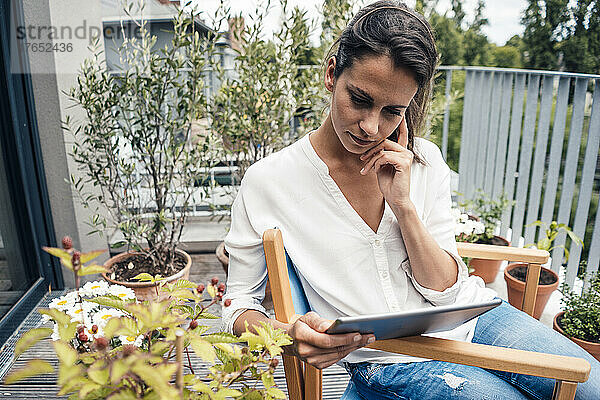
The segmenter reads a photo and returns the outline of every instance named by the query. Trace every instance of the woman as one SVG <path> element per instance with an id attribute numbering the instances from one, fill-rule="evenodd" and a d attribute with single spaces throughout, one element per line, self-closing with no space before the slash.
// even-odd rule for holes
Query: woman
<path id="1" fill-rule="evenodd" d="M 232 302 L 222 315 L 228 330 L 237 334 L 263 320 L 286 330 L 295 341 L 287 351 L 321 369 L 339 361 L 346 367 L 358 392 L 366 399 L 393 398 L 550 398 L 554 384 L 552 380 L 483 370 L 478 368 L 425 360 L 363 348 L 374 340 L 373 335 L 328 335 L 324 333 L 336 317 L 408 310 L 418 308 L 492 300 L 496 295 L 478 277 L 468 277 L 466 266 L 457 255 L 450 199 L 450 172 L 435 144 L 415 137 L 425 117 L 437 56 L 432 31 L 423 17 L 401 4 L 383 0 L 360 9 L 338 40 L 335 52 L 328 58 L 323 84 L 331 94 L 330 113 L 320 127 L 292 145 L 256 163 L 248 169 L 232 209 L 232 227 L 225 241 L 230 257 L 227 298 Z M 594 364 L 589 381 L 578 388 L 578 398 L 600 398 L 598 363 L 574 344 L 506 303 L 480 318 L 437 336 L 454 339 L 584 357 Z M 287 252 L 296 267 L 313 311 L 289 326 L 269 318 L 261 304 L 267 277 L 261 239 L 264 230 L 275 227 L 281 229 Z"/>

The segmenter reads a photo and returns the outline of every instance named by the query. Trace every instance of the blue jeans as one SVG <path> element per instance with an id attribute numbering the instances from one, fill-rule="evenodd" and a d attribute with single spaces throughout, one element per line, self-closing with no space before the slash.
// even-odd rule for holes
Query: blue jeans
<path id="1" fill-rule="evenodd" d="M 365 399 L 508 399 L 551 399 L 555 381 L 551 379 L 497 371 L 437 361 L 390 364 L 359 363 L 346 365 L 356 391 Z M 600 400 L 600 363 L 569 339 L 547 327 L 504 301 L 501 305 L 479 317 L 472 342 L 484 344 L 584 358 L 589 361 L 592 367 L 589 380 L 577 386 L 576 400 Z"/>

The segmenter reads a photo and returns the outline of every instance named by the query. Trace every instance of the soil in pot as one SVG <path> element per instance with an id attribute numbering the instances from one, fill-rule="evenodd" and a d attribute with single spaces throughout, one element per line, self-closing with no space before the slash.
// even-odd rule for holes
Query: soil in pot
<path id="1" fill-rule="evenodd" d="M 508 299 L 510 304 L 521 310 L 525 288 L 525 283 L 527 271 L 527 264 L 521 263 L 510 263 L 504 271 L 504 278 L 507 285 Z M 542 267 L 540 274 L 539 285 L 537 291 L 536 299 L 533 317 L 539 320 L 551 294 L 558 286 L 558 276 L 551 270 Z M 513 269 L 519 269 L 515 273 L 519 278 L 513 276 Z"/>
<path id="2" fill-rule="evenodd" d="M 489 260 L 474 258 L 469 261 L 469 266 L 473 269 L 469 274 L 481 277 L 487 285 L 488 284 L 494 282 L 503 260 Z M 477 243 L 501 246 L 509 246 L 510 242 L 504 238 L 499 236 L 495 236 L 488 240 Z"/>
<path id="3" fill-rule="evenodd" d="M 174 268 L 166 265 L 153 265 L 152 260 L 142 254 L 135 254 L 121 261 L 116 262 L 112 272 L 109 275 L 113 280 L 125 282 L 138 282 L 137 280 L 133 280 L 134 277 L 142 273 L 147 273 L 153 276 L 160 275 L 166 277 L 174 275 L 185 268 L 187 261 L 184 255 L 177 253 L 175 253 Z M 133 268 L 129 268 L 130 264 L 132 264 Z"/>
<path id="4" fill-rule="evenodd" d="M 538 282 L 539 285 L 551 285 L 557 282 L 557 278 L 555 274 L 552 274 L 549 270 L 542 268 L 540 272 L 540 276 Z M 518 266 L 507 271 L 511 276 L 517 279 L 522 282 L 526 282 L 527 270 L 527 266 Z"/>
<path id="5" fill-rule="evenodd" d="M 585 340 L 579 339 L 575 337 L 570 337 L 570 339 L 581 347 L 589 353 L 600 362 L 600 340 L 594 342 Z M 564 315 L 564 311 L 562 311 L 556 315 L 553 322 L 553 328 L 558 332 L 567 337 L 568 337 L 564 331 L 562 327 L 561 319 Z"/>

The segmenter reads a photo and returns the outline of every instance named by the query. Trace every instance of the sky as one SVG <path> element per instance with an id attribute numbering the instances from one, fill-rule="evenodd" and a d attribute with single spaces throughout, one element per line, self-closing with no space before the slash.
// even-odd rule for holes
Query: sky
<path id="1" fill-rule="evenodd" d="M 498 45 L 502 45 L 515 34 L 522 34 L 523 30 L 520 22 L 521 15 L 527 5 L 527 0 L 486 0 L 485 16 L 489 19 L 489 25 L 483 28 L 490 41 Z M 297 5 L 307 11 L 309 17 L 315 19 L 319 16 L 318 8 L 322 5 L 322 0 L 288 0 L 290 9 Z M 261 4 L 263 0 L 229 0 L 232 12 L 237 13 L 241 12 L 246 16 L 251 15 L 257 4 Z M 280 9 L 277 0 L 271 0 L 272 9 L 265 22 L 265 30 L 271 32 L 277 28 L 280 15 Z M 219 4 L 219 0 L 194 0 L 201 10 L 205 10 L 212 15 Z M 473 16 L 477 0 L 464 0 L 464 7 L 468 20 Z M 450 0 L 439 0 L 437 10 L 442 13 L 446 10 L 450 10 Z M 317 28 L 311 36 L 312 42 L 317 43 L 320 32 L 320 25 L 317 23 Z M 414 6 L 416 0 L 405 0 L 409 6 Z M 365 5 L 370 0 L 363 0 Z"/>

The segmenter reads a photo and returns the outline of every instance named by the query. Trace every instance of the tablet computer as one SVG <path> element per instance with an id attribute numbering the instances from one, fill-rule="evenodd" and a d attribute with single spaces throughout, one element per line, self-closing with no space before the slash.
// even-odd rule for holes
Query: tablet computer
<path id="1" fill-rule="evenodd" d="M 433 307 L 421 309 L 392 313 L 342 317 L 338 318 L 325 333 L 332 334 L 358 332 L 362 334 L 373 333 L 378 340 L 410 336 L 451 330 L 496 307 L 501 304 L 502 299 L 495 299 L 487 302 Z"/>

